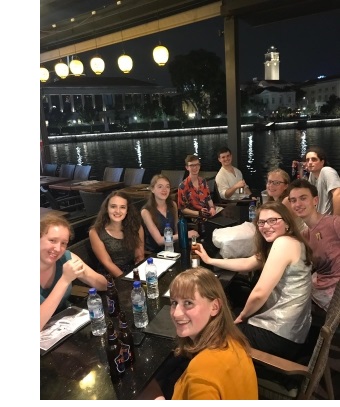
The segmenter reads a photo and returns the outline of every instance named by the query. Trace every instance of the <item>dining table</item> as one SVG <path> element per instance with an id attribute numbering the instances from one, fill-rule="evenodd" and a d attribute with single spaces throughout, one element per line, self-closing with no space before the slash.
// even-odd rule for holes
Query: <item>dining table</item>
<path id="1" fill-rule="evenodd" d="M 57 210 L 50 208 L 40 207 L 40 218 L 49 213 L 49 214 L 53 214 L 59 216 L 63 216 L 67 218 L 69 216 L 69 212 L 65 211 Z"/>
<path id="2" fill-rule="evenodd" d="M 40 186 L 45 188 L 55 184 L 62 183 L 69 181 L 71 180 L 69 178 L 59 177 L 49 176 L 45 176 L 41 175 L 40 178 Z"/>
<path id="3" fill-rule="evenodd" d="M 60 183 L 50 185 L 50 189 L 58 190 L 71 191 L 80 191 L 80 190 L 88 192 L 105 192 L 113 190 L 120 189 L 124 187 L 124 182 L 101 181 L 99 180 L 68 180 L 64 182 L 58 182 Z"/>
<path id="4" fill-rule="evenodd" d="M 120 189 L 121 192 L 125 192 L 133 201 L 142 199 L 146 199 L 150 196 L 151 192 L 150 185 L 145 183 L 143 184 L 137 184 L 125 187 Z M 177 202 L 177 188 L 171 188 L 170 191 L 171 198 Z"/>
<path id="5" fill-rule="evenodd" d="M 125 313 L 128 324 L 132 332 L 140 332 L 145 335 L 141 343 L 135 346 L 135 360 L 132 365 L 126 368 L 124 375 L 117 381 L 112 381 L 106 352 L 107 340 L 107 333 L 100 337 L 92 336 L 90 324 L 86 325 L 67 337 L 50 350 L 41 352 L 40 365 L 40 399 L 46 400 L 124 400 L 139 399 L 155 377 L 156 373 L 173 354 L 175 343 L 174 337 L 164 335 L 160 332 L 148 332 L 148 327 L 139 329 L 134 326 L 131 299 L 133 280 L 124 275 L 114 279 L 118 292 L 120 307 Z M 159 276 L 159 297 L 155 299 L 147 299 L 147 308 L 150 325 L 157 315 L 165 311 L 164 307 L 168 307 L 170 303 L 168 295 L 169 285 L 176 275 L 191 266 L 190 248 L 180 248 L 177 240 L 175 246 L 175 252 L 180 253 L 180 257 Z M 236 273 L 228 270 L 223 270 L 208 266 L 201 262 L 201 266 L 209 268 L 220 280 L 224 289 L 229 285 Z M 232 216 L 240 222 L 240 208 L 234 207 L 218 216 Z M 79 297 L 73 297 L 73 303 L 79 307 L 87 308 L 84 293 Z M 202 243 L 209 253 L 213 250 L 211 234 Z M 118 330 L 118 323 L 117 318 L 111 318 L 114 325 Z M 99 292 L 103 299 L 104 307 L 106 303 L 105 292 Z M 157 253 L 152 253 L 151 257 L 157 258 Z M 110 317 L 106 314 L 107 323 Z M 167 323 L 172 324 L 169 317 Z"/>

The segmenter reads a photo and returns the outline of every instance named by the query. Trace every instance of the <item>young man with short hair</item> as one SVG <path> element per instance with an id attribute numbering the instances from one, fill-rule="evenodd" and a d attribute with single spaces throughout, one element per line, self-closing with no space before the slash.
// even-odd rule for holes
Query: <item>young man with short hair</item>
<path id="1" fill-rule="evenodd" d="M 182 212 L 185 215 L 196 217 L 205 217 L 214 216 L 216 213 L 216 209 L 211 197 L 209 187 L 207 181 L 199 176 L 200 167 L 201 165 L 199 159 L 196 155 L 188 155 L 185 160 L 185 167 L 189 174 L 179 185 L 178 190 L 178 207 Z"/>
<path id="2" fill-rule="evenodd" d="M 218 160 L 221 164 L 221 168 L 217 174 L 215 178 L 216 185 L 221 199 L 227 199 L 236 200 L 244 198 L 244 194 L 249 195 L 252 193 L 243 178 L 242 172 L 238 169 L 232 165 L 232 155 L 231 150 L 227 147 L 222 147 L 218 152 Z M 243 193 L 240 193 L 240 188 L 244 189 Z"/>
<path id="3" fill-rule="evenodd" d="M 309 173 L 309 182 L 317 188 L 319 199 L 317 209 L 321 214 L 327 214 L 340 215 L 340 177 L 336 170 L 329 166 L 328 165 L 325 152 L 319 146 L 313 146 L 308 149 L 306 153 L 306 167 Z"/>
<path id="4" fill-rule="evenodd" d="M 317 212 L 316 207 L 318 200 L 318 192 L 315 186 L 303 179 L 296 179 L 289 185 L 289 200 L 292 210 L 304 221 L 307 226 L 302 232 L 313 252 L 314 260 L 312 280 L 312 298 L 315 303 L 326 311 L 328 307 L 338 281 L 340 277 L 340 216 L 323 214 Z"/>

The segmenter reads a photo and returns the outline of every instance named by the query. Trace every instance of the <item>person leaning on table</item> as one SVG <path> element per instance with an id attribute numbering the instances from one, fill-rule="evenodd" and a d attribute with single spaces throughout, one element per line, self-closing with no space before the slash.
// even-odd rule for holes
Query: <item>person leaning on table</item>
<path id="1" fill-rule="evenodd" d="M 172 400 L 233 400 L 258 399 L 258 390 L 257 379 L 252 359 L 249 354 L 249 349 L 248 341 L 235 324 L 224 293 L 221 283 L 211 270 L 201 267 L 189 269 L 176 276 L 170 285 L 170 315 L 176 328 L 177 340 L 175 351 L 175 356 L 184 356 L 190 359 L 188 366 L 175 384 Z M 155 399 L 165 399 L 163 395 Z"/>
<path id="2" fill-rule="evenodd" d="M 255 222 L 256 227 L 255 236 L 255 254 L 248 258 L 224 259 L 210 258 L 200 243 L 200 249 L 195 251 L 206 264 L 241 273 L 246 273 L 262 269 L 259 279 L 250 293 L 245 305 L 236 318 L 235 322 L 248 339 L 252 347 L 286 359 L 295 360 L 303 348 L 311 325 L 312 251 L 302 236 L 294 219 L 288 208 L 281 203 L 276 201 L 263 204 L 257 211 Z"/>
<path id="3" fill-rule="evenodd" d="M 84 283 L 101 291 L 107 290 L 107 281 L 105 277 L 96 272 L 85 263 L 75 254 L 67 250 L 68 241 L 73 238 L 73 232 L 71 226 L 67 220 L 63 217 L 52 214 L 47 214 L 41 218 L 40 225 L 40 331 L 45 325 L 55 312 L 61 311 L 69 306 L 68 298 L 71 296 L 72 282 L 77 278 Z"/>

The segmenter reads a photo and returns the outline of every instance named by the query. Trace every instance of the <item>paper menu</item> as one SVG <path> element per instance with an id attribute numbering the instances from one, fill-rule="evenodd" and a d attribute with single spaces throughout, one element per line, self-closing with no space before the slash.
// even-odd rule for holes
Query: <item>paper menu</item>
<path id="1" fill-rule="evenodd" d="M 158 277 L 171 267 L 176 261 L 175 260 L 171 260 L 158 258 L 153 258 L 153 261 L 156 266 L 157 270 L 157 275 Z M 147 263 L 146 259 L 142 264 L 138 266 L 140 280 L 145 282 L 146 280 L 145 271 L 145 267 Z M 125 276 L 127 278 L 133 280 L 133 272 L 131 272 Z"/>

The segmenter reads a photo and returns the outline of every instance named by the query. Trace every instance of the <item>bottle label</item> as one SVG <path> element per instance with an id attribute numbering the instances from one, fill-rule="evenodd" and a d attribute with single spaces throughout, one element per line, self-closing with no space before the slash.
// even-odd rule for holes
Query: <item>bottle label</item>
<path id="1" fill-rule="evenodd" d="M 124 360 L 123 350 L 121 349 L 120 353 L 114 360 L 116 368 L 119 373 L 123 373 L 125 371 L 125 367 Z"/>
<path id="2" fill-rule="evenodd" d="M 93 309 L 91 309 L 89 310 L 90 318 L 93 319 L 102 318 L 104 316 L 104 312 L 102 307 L 97 307 Z"/>
<path id="3" fill-rule="evenodd" d="M 123 343 L 122 344 L 122 350 L 123 358 L 124 362 L 128 362 L 131 358 L 130 345 Z"/>
<path id="4" fill-rule="evenodd" d="M 172 243 L 173 239 L 172 240 L 172 236 L 167 234 L 166 236 L 165 234 L 165 242 L 168 243 Z"/>
<path id="5" fill-rule="evenodd" d="M 140 302 L 133 302 L 133 310 L 137 312 L 142 312 L 144 308 L 144 302 L 138 301 Z"/>
<path id="6" fill-rule="evenodd" d="M 156 284 L 157 282 L 157 277 L 153 276 L 154 275 L 150 276 L 148 275 L 146 278 L 147 284 Z"/>
<path id="7" fill-rule="evenodd" d="M 196 268 L 199 267 L 200 263 L 199 258 L 192 258 L 192 268 Z"/>
<path id="8" fill-rule="evenodd" d="M 115 301 L 107 297 L 108 311 L 109 314 L 113 314 L 114 313 L 116 308 L 115 305 Z"/>

